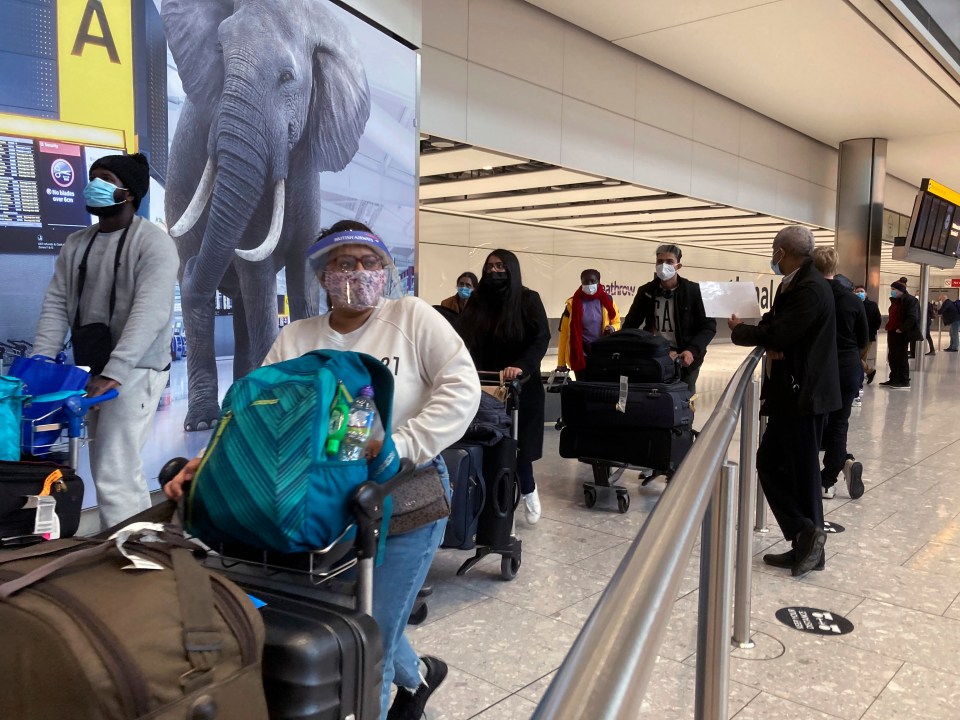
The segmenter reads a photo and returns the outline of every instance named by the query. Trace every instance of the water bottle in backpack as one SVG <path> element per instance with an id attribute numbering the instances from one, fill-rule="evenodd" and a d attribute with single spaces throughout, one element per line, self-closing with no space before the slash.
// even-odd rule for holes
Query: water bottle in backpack
<path id="1" fill-rule="evenodd" d="M 372 386 L 364 386 L 351 404 L 349 410 L 346 435 L 339 444 L 338 460 L 358 460 L 364 457 L 366 446 L 369 440 L 377 412 L 376 406 L 373 400 L 374 392 Z"/>

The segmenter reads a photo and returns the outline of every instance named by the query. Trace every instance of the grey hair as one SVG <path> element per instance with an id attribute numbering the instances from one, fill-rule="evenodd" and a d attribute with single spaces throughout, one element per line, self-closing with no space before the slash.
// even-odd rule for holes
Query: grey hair
<path id="1" fill-rule="evenodd" d="M 678 262 L 682 259 L 682 251 L 676 244 L 664 244 L 657 247 L 655 254 L 668 253 L 673 254 Z"/>
<path id="2" fill-rule="evenodd" d="M 786 254 L 796 257 L 808 257 L 812 254 L 815 244 L 814 236 L 809 228 L 798 225 L 791 225 L 780 230 L 775 237 L 773 244 L 773 249 L 783 249 Z"/>

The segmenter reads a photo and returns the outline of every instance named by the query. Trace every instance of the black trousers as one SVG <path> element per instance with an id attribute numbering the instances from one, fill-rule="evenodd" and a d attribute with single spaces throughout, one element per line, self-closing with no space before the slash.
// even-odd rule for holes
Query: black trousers
<path id="1" fill-rule="evenodd" d="M 798 533 L 807 528 L 823 527 L 823 509 L 821 495 L 821 477 L 819 451 L 825 416 L 821 414 L 808 416 L 785 415 L 770 416 L 757 453 L 757 471 L 764 494 L 785 539 L 794 541 Z"/>
<path id="2" fill-rule="evenodd" d="M 908 358 L 908 351 L 910 343 L 905 334 L 893 331 L 887 333 L 888 351 L 888 362 L 890 369 L 889 380 L 894 383 L 910 383 L 910 372 Z"/>
<path id="3" fill-rule="evenodd" d="M 847 442 L 849 422 L 853 400 L 857 396 L 863 376 L 862 366 L 858 363 L 854 365 L 840 366 L 839 371 L 841 396 L 842 404 L 841 408 L 828 414 L 826 418 L 822 434 L 821 448 L 824 452 L 823 467 L 821 474 L 821 483 L 825 488 L 834 485 L 847 457 Z"/>

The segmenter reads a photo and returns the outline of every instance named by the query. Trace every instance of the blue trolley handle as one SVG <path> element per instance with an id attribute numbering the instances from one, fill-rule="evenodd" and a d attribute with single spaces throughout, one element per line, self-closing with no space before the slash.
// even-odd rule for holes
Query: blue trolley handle
<path id="1" fill-rule="evenodd" d="M 69 397 L 65 402 L 65 409 L 68 415 L 68 437 L 73 438 L 78 438 L 81 436 L 83 419 L 89 409 L 103 402 L 115 399 L 119 394 L 118 389 L 112 389 L 102 394 L 94 397 L 89 397 L 77 395 Z"/>

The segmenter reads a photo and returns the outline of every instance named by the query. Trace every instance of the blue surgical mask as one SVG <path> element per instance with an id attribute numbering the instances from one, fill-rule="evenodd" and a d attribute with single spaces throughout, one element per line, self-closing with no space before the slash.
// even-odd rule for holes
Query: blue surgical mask
<path id="1" fill-rule="evenodd" d="M 473 289 L 470 287 L 462 286 L 457 288 L 457 294 L 460 298 L 467 299 L 472 295 Z"/>
<path id="2" fill-rule="evenodd" d="M 770 266 L 774 274 L 778 276 L 782 276 L 783 274 L 782 270 L 780 269 L 779 262 L 775 261 L 776 260 L 771 259 Z"/>
<path id="3" fill-rule="evenodd" d="M 861 301 L 865 300 L 866 294 L 865 296 L 865 292 L 861 291 L 856 293 L 857 296 Z"/>
<path id="4" fill-rule="evenodd" d="M 124 189 L 100 178 L 94 178 L 85 187 L 83 192 L 87 207 L 108 207 L 121 204 L 114 200 L 116 190 Z"/>
<path id="5" fill-rule="evenodd" d="M 895 299 L 899 297 L 899 293 L 896 289 L 891 289 L 890 292 L 890 298 Z"/>
<path id="6" fill-rule="evenodd" d="M 587 284 L 582 284 L 581 289 L 583 293 L 589 296 L 592 296 L 596 294 L 598 290 L 598 284 L 594 283 Z"/>

